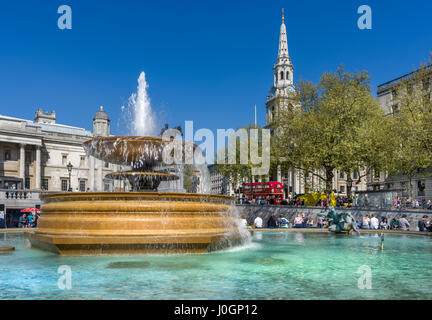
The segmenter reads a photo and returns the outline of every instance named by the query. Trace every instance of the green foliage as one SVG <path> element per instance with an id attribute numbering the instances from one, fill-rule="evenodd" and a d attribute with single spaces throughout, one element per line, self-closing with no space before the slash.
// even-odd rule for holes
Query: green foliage
<path id="1" fill-rule="evenodd" d="M 369 172 L 371 168 L 381 168 L 385 159 L 385 139 L 382 135 L 384 131 L 383 127 L 386 122 L 384 114 L 376 100 L 372 95 L 369 75 L 365 72 L 351 74 L 346 72 L 341 66 L 335 73 L 324 73 L 317 85 L 303 80 L 297 86 L 297 106 L 290 108 L 281 109 L 277 114 L 275 125 L 277 129 L 272 148 L 272 158 L 277 164 L 282 156 L 285 160 L 282 164 L 286 167 L 293 167 L 309 173 L 325 182 L 325 190 L 327 194 L 331 193 L 332 183 L 335 169 L 347 173 L 356 172 Z"/>
<path id="2" fill-rule="evenodd" d="M 194 192 L 194 185 L 193 178 L 195 174 L 194 169 L 195 168 L 191 165 L 186 164 L 184 167 L 184 181 L 183 183 L 186 190 L 186 192 L 190 193 Z"/>
<path id="3" fill-rule="evenodd" d="M 219 164 L 216 167 L 218 171 L 227 179 L 227 181 L 233 185 L 237 185 L 245 180 L 252 181 L 252 168 L 256 168 L 260 166 L 251 162 L 251 157 L 247 156 L 246 163 L 242 161 L 241 154 L 241 137 L 232 135 L 228 139 L 228 145 L 223 149 L 218 150 L 218 158 L 223 159 L 225 163 L 216 162 Z M 245 127 L 238 128 L 237 131 L 244 129 L 247 135 L 245 140 L 243 142 L 247 148 L 245 154 L 249 155 L 251 154 L 251 138 L 250 129 L 258 129 L 258 144 L 257 146 L 258 150 L 252 150 L 257 151 L 260 156 L 262 153 L 262 128 L 258 125 L 250 124 Z M 235 159 L 234 163 L 229 163 L 229 150 L 235 150 Z M 255 148 L 253 143 L 252 148 Z"/>

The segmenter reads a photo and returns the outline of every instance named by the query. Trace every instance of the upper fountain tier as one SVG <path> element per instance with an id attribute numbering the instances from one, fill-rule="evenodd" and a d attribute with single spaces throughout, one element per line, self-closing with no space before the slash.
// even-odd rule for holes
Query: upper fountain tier
<path id="1" fill-rule="evenodd" d="M 156 137 L 119 136 L 111 136 L 109 137 L 97 137 L 84 143 L 84 147 L 88 155 L 90 155 L 98 159 L 112 163 L 131 166 L 136 169 L 150 169 L 157 165 L 161 164 L 163 160 L 163 151 L 165 146 L 172 141 Z M 196 146 L 193 143 L 194 150 Z M 185 142 L 182 143 L 184 147 Z"/>

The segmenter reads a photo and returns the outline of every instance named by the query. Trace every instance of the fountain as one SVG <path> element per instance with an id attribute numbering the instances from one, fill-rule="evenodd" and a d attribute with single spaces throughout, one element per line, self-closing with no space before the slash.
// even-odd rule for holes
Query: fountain
<path id="1" fill-rule="evenodd" d="M 44 202 L 37 230 L 25 233 L 33 247 L 55 252 L 62 255 L 138 254 L 203 253 L 220 249 L 242 243 L 249 233 L 241 227 L 239 218 L 233 205 L 233 198 L 228 196 L 192 193 L 164 192 L 156 192 L 161 181 L 175 181 L 179 176 L 154 168 L 163 168 L 164 164 L 162 157 L 165 146 L 174 140 L 142 136 L 110 136 L 108 137 L 97 137 L 83 144 L 88 155 L 104 161 L 129 167 L 130 170 L 110 174 L 107 178 L 127 180 L 131 186 L 131 192 L 117 192 L 51 193 L 41 194 L 41 198 Z M 136 116 L 145 120 L 135 122 L 134 132 L 147 132 L 143 127 L 154 128 L 153 119 L 145 114 L 151 114 L 146 88 L 145 76 L 143 72 L 139 78 L 138 97 L 132 96 Z"/>
<path id="2" fill-rule="evenodd" d="M 128 254 L 161 253 L 204 253 L 241 243 L 244 238 L 238 218 L 232 203 L 232 197 L 219 195 L 180 193 L 161 193 L 155 191 L 161 181 L 177 179 L 175 175 L 151 170 L 156 165 L 161 165 L 163 148 L 166 143 L 161 137 L 99 137 L 86 142 L 84 146 L 88 154 L 102 160 L 124 165 L 129 164 L 132 170 L 110 174 L 113 178 L 126 177 L 132 186 L 132 192 L 109 192 L 63 193 L 41 194 L 43 201 L 42 212 L 38 227 L 35 231 L 26 233 L 33 246 L 65 255 Z"/>

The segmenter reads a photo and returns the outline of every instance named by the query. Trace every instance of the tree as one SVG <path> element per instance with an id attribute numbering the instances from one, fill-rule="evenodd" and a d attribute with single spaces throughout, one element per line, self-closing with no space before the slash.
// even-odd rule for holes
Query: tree
<path id="1" fill-rule="evenodd" d="M 195 190 L 194 186 L 194 175 L 195 177 L 194 167 L 191 165 L 187 164 L 185 165 L 184 166 L 184 179 L 183 183 L 184 187 L 185 188 L 187 193 L 193 193 L 197 191 Z"/>
<path id="2" fill-rule="evenodd" d="M 355 170 L 359 173 L 363 172 L 359 179 L 363 178 L 373 168 L 382 168 L 385 160 L 386 150 L 383 126 L 387 120 L 377 101 L 372 95 L 369 76 L 366 71 L 351 74 L 344 71 L 343 67 L 339 67 L 335 73 L 324 73 L 317 85 L 307 81 L 300 81 L 297 87 L 297 106 L 278 110 L 275 125 L 277 129 L 273 142 L 272 153 L 273 159 L 277 159 L 286 167 L 292 167 L 317 177 L 324 182 L 324 193 L 331 194 L 335 169 L 350 174 Z"/>
<path id="3" fill-rule="evenodd" d="M 253 168 L 258 168 L 262 165 L 253 162 L 250 155 L 254 153 L 260 156 L 263 156 L 263 129 L 258 125 L 249 124 L 248 126 L 239 128 L 237 129 L 237 133 L 243 130 L 244 134 L 244 138 L 238 135 L 230 135 L 228 139 L 228 143 L 225 148 L 218 150 L 217 171 L 222 174 L 231 185 L 235 186 L 241 183 L 245 180 L 252 181 L 253 177 Z M 252 130 L 254 129 L 258 131 L 257 141 L 252 140 Z M 229 158 L 230 152 L 234 152 L 234 163 L 230 163 Z M 261 177 L 267 176 L 269 172 L 264 175 L 259 176 Z M 222 164 L 219 159 L 224 159 Z M 242 151 L 242 145 L 244 148 Z"/>

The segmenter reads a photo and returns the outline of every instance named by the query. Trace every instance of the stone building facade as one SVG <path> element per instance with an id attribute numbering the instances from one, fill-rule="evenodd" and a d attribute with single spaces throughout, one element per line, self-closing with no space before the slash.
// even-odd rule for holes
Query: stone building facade
<path id="1" fill-rule="evenodd" d="M 96 136 L 110 136 L 110 120 L 102 106 L 93 119 L 93 132 L 80 128 L 56 123 L 56 115 L 55 111 L 47 113 L 40 109 L 36 111 L 34 121 L 0 115 L 0 204 L 4 212 L 22 209 L 26 207 L 40 205 L 39 192 L 43 191 L 54 192 L 68 191 L 69 187 L 73 191 L 109 191 L 121 187 L 118 181 L 114 182 L 104 181 L 105 175 L 119 170 L 118 166 L 87 156 L 83 147 L 84 142 Z M 69 173 L 67 167 L 68 163 L 72 165 L 70 186 L 69 183 Z"/>
<path id="2" fill-rule="evenodd" d="M 373 172 L 368 178 L 368 189 L 373 191 L 386 190 L 398 190 L 398 197 L 409 198 L 409 181 L 408 177 L 401 175 L 393 176 L 389 176 L 384 172 Z M 413 72 L 394 79 L 378 86 L 377 93 L 377 97 L 381 108 L 385 111 L 388 116 L 392 116 L 400 107 L 398 104 L 396 87 L 400 84 L 401 81 L 411 78 L 416 73 Z M 413 197 L 418 200 L 423 199 L 428 200 L 432 200 L 432 168 L 413 176 Z"/>

